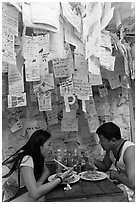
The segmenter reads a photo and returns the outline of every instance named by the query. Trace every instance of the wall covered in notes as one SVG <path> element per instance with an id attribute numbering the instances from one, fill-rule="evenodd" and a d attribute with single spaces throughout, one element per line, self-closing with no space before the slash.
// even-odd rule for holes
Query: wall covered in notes
<path id="1" fill-rule="evenodd" d="M 22 4 L 22 11 L 15 5 L 3 3 L 3 14 L 2 72 L 2 139 L 3 159 L 12 154 L 27 142 L 32 133 L 36 130 L 41 129 L 49 130 L 52 135 L 52 143 L 51 150 L 47 156 L 47 160 L 50 160 L 57 155 L 57 149 L 67 150 L 72 152 L 76 149 L 87 152 L 93 156 L 98 157 L 102 157 L 104 153 L 98 142 L 98 138 L 95 132 L 98 126 L 105 122 L 112 121 L 120 127 L 123 138 L 130 140 L 131 136 L 131 132 L 129 102 L 129 91 L 130 87 L 127 72 L 127 58 L 121 54 L 119 50 L 115 47 L 120 41 L 104 29 L 100 29 L 101 39 L 101 44 L 96 46 L 94 43 L 98 39 L 94 36 L 94 42 L 90 39 L 85 43 L 83 37 L 81 16 L 73 11 L 69 3 L 66 7 L 63 2 L 61 9 L 59 5 L 48 5 L 48 8 L 51 12 L 53 16 L 44 17 L 44 13 L 45 4 L 39 5 L 38 3 Z M 7 18 L 10 19 L 11 23 L 9 26 Z M 38 8 L 43 12 L 38 13 Z M 100 55 L 97 55 L 100 47 Z M 114 39 L 115 43 L 112 46 Z"/>

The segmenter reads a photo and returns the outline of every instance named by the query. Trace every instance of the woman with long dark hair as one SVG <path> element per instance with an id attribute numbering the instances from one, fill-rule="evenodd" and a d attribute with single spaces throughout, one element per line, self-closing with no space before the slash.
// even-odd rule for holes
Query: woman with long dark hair
<path id="1" fill-rule="evenodd" d="M 28 192 L 21 196 L 13 200 L 12 201 L 12 202 L 17 201 L 36 201 L 47 193 L 55 187 L 60 183 L 61 183 L 64 178 L 68 177 L 71 173 L 72 169 L 69 170 L 64 172 L 61 176 L 57 177 L 55 180 L 48 183 L 43 184 L 49 175 L 49 170 L 45 164 L 44 162 L 44 158 L 46 157 L 47 152 L 49 149 L 51 142 L 51 135 L 49 132 L 42 130 L 36 130 L 32 135 L 26 144 L 21 148 L 14 154 L 7 159 L 1 164 L 6 165 L 12 165 L 9 172 L 5 175 L 4 174 L 3 178 L 9 177 L 13 172 L 18 171 L 18 180 L 19 190 L 22 185 L 23 182 L 26 187 L 28 191 Z"/>

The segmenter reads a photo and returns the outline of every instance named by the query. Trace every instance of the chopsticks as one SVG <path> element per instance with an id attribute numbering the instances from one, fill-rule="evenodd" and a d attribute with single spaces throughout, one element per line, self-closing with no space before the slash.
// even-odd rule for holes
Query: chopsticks
<path id="1" fill-rule="evenodd" d="M 66 166 L 62 164 L 62 163 L 55 159 L 52 159 L 59 164 L 67 170 L 68 170 L 70 169 Z"/>

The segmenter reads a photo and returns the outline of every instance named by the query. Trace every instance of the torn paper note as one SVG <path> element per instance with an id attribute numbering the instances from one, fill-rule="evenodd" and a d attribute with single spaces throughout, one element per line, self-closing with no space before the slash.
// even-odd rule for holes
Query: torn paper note
<path id="1" fill-rule="evenodd" d="M 26 93 L 17 93 L 19 94 L 9 95 L 8 96 L 8 108 L 18 107 L 25 106 L 26 106 L 27 102 L 26 104 Z"/>

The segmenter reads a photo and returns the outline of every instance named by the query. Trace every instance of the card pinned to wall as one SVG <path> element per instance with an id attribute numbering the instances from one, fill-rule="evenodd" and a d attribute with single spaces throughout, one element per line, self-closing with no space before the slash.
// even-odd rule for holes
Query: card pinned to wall
<path id="1" fill-rule="evenodd" d="M 93 74 L 90 72 L 89 73 L 89 82 L 92 86 L 97 85 L 103 84 L 102 79 L 101 72 L 99 75 Z"/>
<path id="2" fill-rule="evenodd" d="M 21 75 L 20 71 L 19 73 L 17 66 L 12 64 L 9 64 L 8 75 L 8 80 L 9 90 L 9 94 L 23 93 L 24 91 L 24 87 L 23 74 L 23 70 Z"/>
<path id="3" fill-rule="evenodd" d="M 13 108 L 17 107 L 26 106 L 27 103 L 26 98 L 26 93 L 20 93 L 16 94 L 12 95 L 14 94 L 10 95 L 8 95 L 8 108 Z"/>
<path id="4" fill-rule="evenodd" d="M 65 79 L 67 80 L 60 83 L 60 95 L 62 96 L 66 94 L 73 94 L 74 92 L 73 86 L 73 82 L 71 78 L 67 78 L 69 79 Z"/>
<path id="5" fill-rule="evenodd" d="M 70 73 L 69 72 L 69 67 L 67 66 L 67 62 L 66 58 L 59 58 L 61 59 L 57 58 L 52 60 L 53 64 L 53 67 L 55 78 L 64 77 L 68 77 Z"/>
<path id="6" fill-rule="evenodd" d="M 76 99 L 74 95 L 72 94 L 65 94 L 64 96 L 64 100 L 65 104 L 66 112 L 70 112 L 70 105 L 74 104 Z"/>
<path id="7" fill-rule="evenodd" d="M 114 72 L 110 72 L 106 74 L 108 75 L 108 80 L 112 89 L 115 89 L 121 86 L 120 78 L 119 77 L 118 73 Z"/>
<path id="8" fill-rule="evenodd" d="M 40 74 L 39 63 L 35 61 L 31 62 L 33 63 L 25 64 L 25 71 L 26 75 L 25 73 L 26 79 L 26 81 L 39 81 L 40 79 Z"/>
<path id="9" fill-rule="evenodd" d="M 73 119 L 69 119 L 63 118 L 61 121 L 61 131 L 67 131 L 65 132 L 74 131 L 78 131 L 78 119 L 77 118 Z"/>
<path id="10" fill-rule="evenodd" d="M 58 124 L 58 120 L 57 109 L 52 108 L 54 109 L 53 110 L 47 111 L 46 112 L 48 125 L 51 125 Z"/>
<path id="11" fill-rule="evenodd" d="M 21 129 L 22 129 L 22 127 L 21 120 L 19 118 L 16 122 L 16 124 L 15 122 L 11 128 L 11 132 L 13 133 Z"/>
<path id="12" fill-rule="evenodd" d="M 14 36 L 10 33 L 6 32 L 8 31 L 3 31 L 2 34 L 2 61 L 5 62 L 12 64 L 16 64 L 16 59 L 14 49 Z"/>
<path id="13" fill-rule="evenodd" d="M 106 86 L 107 85 L 102 85 L 98 87 L 100 96 L 101 98 L 107 96 L 108 94 L 108 90 Z"/>
<path id="14" fill-rule="evenodd" d="M 101 45 L 102 47 L 106 47 L 110 49 L 111 53 L 112 53 L 111 39 L 110 35 L 110 31 L 104 30 L 102 30 L 101 33 Z"/>
<path id="15" fill-rule="evenodd" d="M 16 11 L 14 7 L 7 6 L 4 4 L 1 6 L 3 7 L 2 10 L 2 22 L 3 30 L 5 30 L 9 33 L 14 34 L 12 35 L 18 36 L 18 14 L 17 9 Z"/>
<path id="16" fill-rule="evenodd" d="M 41 77 L 41 83 L 40 87 L 43 93 L 44 92 L 45 92 L 49 90 L 54 89 L 54 82 L 53 73 L 48 73 L 50 74 L 46 74 L 42 76 Z"/>
<path id="17" fill-rule="evenodd" d="M 88 59 L 88 68 L 89 72 L 93 74 L 94 75 L 100 75 L 101 74 L 100 71 L 100 63 L 98 58 L 94 56 L 93 56 L 89 58 Z"/>
<path id="18" fill-rule="evenodd" d="M 97 115 L 96 106 L 95 108 L 95 103 L 94 99 L 89 99 L 91 100 L 87 100 L 85 101 L 86 107 L 86 114 L 85 112 L 86 116 L 87 120 L 88 118 L 93 117 L 96 115 Z"/>
<path id="19" fill-rule="evenodd" d="M 88 82 L 84 82 L 81 80 L 77 79 L 73 79 L 73 81 L 74 91 L 76 95 L 87 96 L 91 96 L 92 94 L 92 88 L 90 83 Z"/>
<path id="20" fill-rule="evenodd" d="M 40 94 L 38 92 L 38 97 L 39 111 L 43 111 L 52 110 L 51 99 L 51 92 L 50 91 L 42 94 Z"/>

